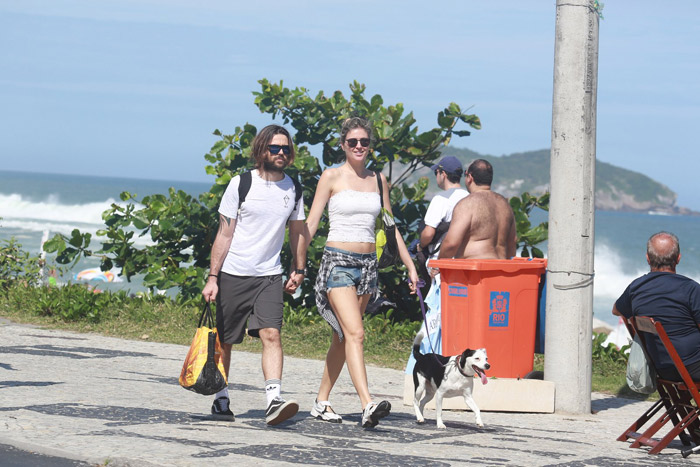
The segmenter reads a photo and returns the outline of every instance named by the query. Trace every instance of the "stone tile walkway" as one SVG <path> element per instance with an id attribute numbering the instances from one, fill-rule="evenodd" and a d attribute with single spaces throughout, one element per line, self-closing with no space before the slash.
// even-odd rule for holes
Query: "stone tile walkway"
<path id="1" fill-rule="evenodd" d="M 594 394 L 592 415 L 481 413 L 486 427 L 479 430 L 470 412 L 448 412 L 443 415 L 448 430 L 436 430 L 433 410 L 426 411 L 427 424 L 416 425 L 412 407 L 402 405 L 403 372 L 373 367 L 367 369 L 374 398 L 390 400 L 393 412 L 375 430 L 360 429 L 360 405 L 346 371 L 342 373 L 332 396 L 333 407 L 344 416 L 344 423 L 336 425 L 315 420 L 308 415 L 323 368 L 323 361 L 285 358 L 283 396 L 296 399 L 302 408 L 293 419 L 271 428 L 264 423 L 265 400 L 259 355 L 234 351 L 230 386 L 235 422 L 212 421 L 208 416 L 213 399 L 180 389 L 177 380 L 187 348 L 183 346 L 117 339 L 36 328 L 0 321 L 0 443 L 46 454 L 98 464 L 139 466 L 258 465 L 378 465 L 633 466 L 695 465 L 700 462 L 700 456 L 682 459 L 678 440 L 656 457 L 648 455 L 645 449 L 630 449 L 628 444 L 615 441 L 620 432 L 651 404 Z"/>

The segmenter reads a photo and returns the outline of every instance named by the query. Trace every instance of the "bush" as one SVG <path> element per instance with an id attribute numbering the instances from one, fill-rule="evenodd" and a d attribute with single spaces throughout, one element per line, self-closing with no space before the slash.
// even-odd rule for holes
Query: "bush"
<path id="1" fill-rule="evenodd" d="M 391 309 L 382 314 L 377 314 L 370 316 L 365 315 L 364 322 L 365 331 L 377 335 L 384 335 L 389 334 L 395 338 L 402 338 L 408 342 L 412 342 L 416 335 L 421 324 L 421 321 L 408 321 L 404 320 L 398 321 L 392 318 L 393 311 Z"/>
<path id="2" fill-rule="evenodd" d="M 92 236 L 76 229 L 68 236 L 58 234 L 43 246 L 47 252 L 56 253 L 58 264 L 68 264 L 86 256 L 100 257 L 102 271 L 117 266 L 127 280 L 142 273 L 144 286 L 163 290 L 178 288 L 180 302 L 198 299 L 207 277 L 211 247 L 218 229 L 217 207 L 231 178 L 249 169 L 252 142 L 258 130 L 252 125 L 246 124 L 227 135 L 215 129 L 218 140 L 204 157 L 207 163 L 205 171 L 216 179 L 210 190 L 195 197 L 171 188 L 167 194 L 156 194 L 137 199 L 136 195 L 126 192 L 121 194 L 122 205 L 116 203 L 103 213 L 105 228 L 96 233 L 102 243 L 99 250 L 90 250 Z M 391 185 L 389 193 L 396 222 L 407 243 L 417 237 L 416 228 L 429 203 L 424 198 L 429 179 L 422 177 L 410 185 L 407 180 L 417 169 L 432 165 L 452 138 L 468 136 L 471 129 L 481 129 L 481 122 L 476 115 L 466 113 L 454 102 L 437 113 L 437 127 L 419 133 L 412 111 L 407 113 L 401 103 L 386 106 L 381 95 L 365 96 L 365 85 L 353 81 L 348 96 L 337 90 L 330 95 L 320 92 L 312 97 L 306 88 L 290 88 L 262 79 L 260 91 L 254 93 L 256 107 L 294 130 L 295 162 L 286 172 L 303 183 L 305 208 L 310 208 L 317 182 L 324 168 L 334 165 L 342 158 L 338 135 L 344 118 L 357 114 L 370 118 L 374 127 L 375 141 L 366 165 L 373 171 L 384 171 Z M 417 302 L 410 297 L 402 266 L 394 266 L 380 271 L 382 290 L 389 302 L 396 303 L 396 312 L 410 318 L 418 318 Z M 323 218 L 308 252 L 308 269 L 311 277 L 316 276 L 327 231 L 327 219 Z M 315 307 L 312 281 L 304 281 L 299 298 L 284 297 L 292 307 L 304 310 Z M 282 250 L 282 263 L 285 268 L 292 262 L 289 248 Z M 135 236 L 144 236 L 152 241 L 142 248 L 134 243 Z M 313 147 L 320 153 L 320 160 L 311 154 Z"/>
<path id="3" fill-rule="evenodd" d="M 302 307 L 304 306 L 293 307 L 289 301 L 285 301 L 283 309 L 284 311 L 284 315 L 283 322 L 287 325 L 300 326 L 314 324 L 323 320 L 319 313 L 316 310 L 316 308 Z"/>
<path id="4" fill-rule="evenodd" d="M 112 292 L 97 293 L 84 285 L 76 284 L 70 284 L 60 287 L 36 287 L 34 299 L 25 305 L 29 311 L 36 315 L 53 317 L 66 321 L 72 321 L 85 320 L 91 322 L 96 322 L 100 320 L 102 310 L 111 305 L 124 301 L 127 297 L 126 292 L 110 293 Z"/>
<path id="5" fill-rule="evenodd" d="M 608 336 L 604 333 L 593 333 L 592 356 L 593 361 L 600 360 L 598 361 L 605 362 L 627 364 L 629 345 L 626 345 L 619 349 L 613 344 L 609 344 L 606 348 L 602 345 Z"/>
<path id="6" fill-rule="evenodd" d="M 8 240 L 3 240 L 0 249 L 0 291 L 6 291 L 8 287 L 22 280 L 26 284 L 35 284 L 40 281 L 41 259 L 37 256 L 32 255 L 22 249 L 22 245 L 16 242 L 14 238 Z"/>

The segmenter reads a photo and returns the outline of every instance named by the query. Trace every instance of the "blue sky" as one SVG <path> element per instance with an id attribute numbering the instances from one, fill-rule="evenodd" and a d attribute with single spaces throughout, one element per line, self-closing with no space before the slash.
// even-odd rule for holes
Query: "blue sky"
<path id="1" fill-rule="evenodd" d="M 453 101 L 482 117 L 483 129 L 452 143 L 490 156 L 550 148 L 555 1 L 379 1 L 331 2 L 324 0 L 255 2 L 159 0 L 0 0 L 0 168 L 13 170 L 200 181 L 208 181 L 203 156 L 216 140 L 211 134 L 216 127 L 227 133 L 248 121 L 260 127 L 272 121 L 252 104 L 260 78 L 329 93 L 339 89 L 346 93 L 353 79 L 366 84 L 369 94 L 382 94 L 385 104 L 401 102 L 416 115 L 420 130 L 433 128 L 437 112 Z M 609 0 L 605 4 L 600 25 L 597 154 L 600 160 L 647 174 L 678 192 L 680 205 L 700 210 L 700 190 L 695 189 L 700 170 L 696 139 L 700 123 L 700 1 Z"/>

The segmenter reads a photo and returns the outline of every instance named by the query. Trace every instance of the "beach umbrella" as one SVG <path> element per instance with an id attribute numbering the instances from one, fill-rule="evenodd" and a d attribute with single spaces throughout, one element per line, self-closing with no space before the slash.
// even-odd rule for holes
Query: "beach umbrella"
<path id="1" fill-rule="evenodd" d="M 99 269 L 86 269 L 81 271 L 74 275 L 74 280 L 91 281 L 93 280 L 105 282 L 113 282 L 115 278 L 115 274 L 110 271 L 102 271 Z"/>

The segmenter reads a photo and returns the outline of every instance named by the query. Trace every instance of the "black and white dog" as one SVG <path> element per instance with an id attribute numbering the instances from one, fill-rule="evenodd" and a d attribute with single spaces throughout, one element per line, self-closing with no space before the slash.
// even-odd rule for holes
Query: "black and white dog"
<path id="1" fill-rule="evenodd" d="M 467 349 L 460 355 L 450 357 L 429 353 L 424 355 L 420 353 L 420 347 L 424 334 L 420 331 L 414 341 L 413 352 L 416 362 L 413 372 L 414 391 L 414 406 L 418 424 L 425 423 L 423 412 L 426 404 L 435 396 L 437 428 L 446 429 L 441 417 L 443 397 L 452 397 L 462 395 L 468 407 L 474 412 L 477 425 L 483 427 L 479 409 L 472 396 L 473 384 L 473 379 L 477 374 L 481 379 L 483 385 L 487 384 L 487 378 L 484 372 L 490 368 L 487 357 L 487 353 L 485 348 L 475 350 Z"/>

